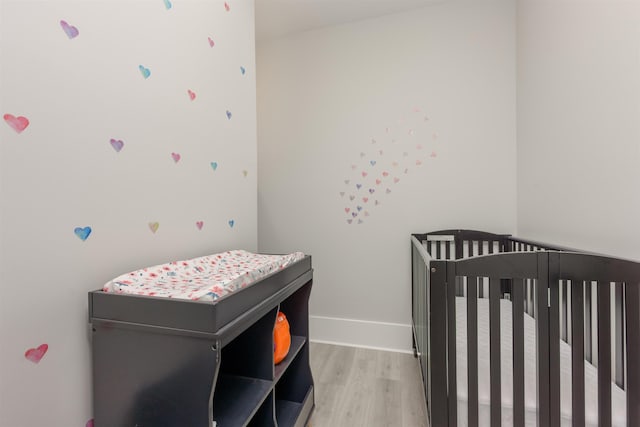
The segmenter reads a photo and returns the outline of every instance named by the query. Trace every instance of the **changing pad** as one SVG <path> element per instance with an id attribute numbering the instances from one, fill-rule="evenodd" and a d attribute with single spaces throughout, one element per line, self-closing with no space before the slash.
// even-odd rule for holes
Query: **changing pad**
<path id="1" fill-rule="evenodd" d="M 177 261 L 146 268 L 124 274 L 110 281 L 103 286 L 103 291 L 139 295 L 194 300 L 215 301 L 252 284 L 270 274 L 286 267 L 303 258 L 304 254 L 300 252 L 283 255 L 271 255 L 257 254 L 241 250 L 233 250 L 225 252 L 181 261 Z"/>

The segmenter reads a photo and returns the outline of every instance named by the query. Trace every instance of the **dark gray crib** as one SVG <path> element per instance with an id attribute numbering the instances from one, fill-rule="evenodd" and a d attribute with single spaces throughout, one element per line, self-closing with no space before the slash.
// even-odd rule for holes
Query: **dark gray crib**
<path id="1" fill-rule="evenodd" d="M 414 350 L 420 361 L 429 420 L 434 427 L 459 425 L 458 396 L 456 300 L 464 296 L 466 304 L 467 411 L 465 415 L 469 426 L 479 425 L 478 375 L 478 305 L 482 298 L 488 298 L 489 334 L 489 418 L 491 427 L 501 426 L 503 406 L 501 371 L 501 304 L 510 301 L 512 337 L 512 393 L 510 410 L 514 426 L 525 426 L 525 364 L 524 321 L 535 322 L 536 352 L 536 422 L 538 426 L 585 426 L 585 364 L 597 371 L 597 426 L 612 426 L 612 384 L 622 390 L 626 399 L 626 426 L 640 426 L 640 263 L 501 235 L 469 230 L 446 230 L 430 233 L 412 235 L 412 314 L 414 337 Z M 571 420 L 561 419 L 561 397 L 560 345 L 570 345 L 571 389 Z"/>
<path id="2" fill-rule="evenodd" d="M 93 399 L 94 423 L 96 427 L 198 427 L 279 426 L 300 427 L 306 425 L 314 406 L 314 387 L 309 363 L 308 322 L 308 304 L 312 283 L 311 257 L 307 257 L 215 302 L 180 300 L 94 291 L 89 293 L 89 319 L 92 341 Z M 286 359 L 274 367 L 273 361 L 273 331 L 278 310 L 285 313 L 290 325 L 291 347 Z"/>

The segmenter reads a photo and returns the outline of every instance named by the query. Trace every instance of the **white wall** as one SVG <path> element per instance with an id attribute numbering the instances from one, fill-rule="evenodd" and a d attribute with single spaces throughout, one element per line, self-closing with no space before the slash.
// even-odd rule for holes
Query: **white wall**
<path id="1" fill-rule="evenodd" d="M 258 92 L 259 226 L 259 249 L 268 252 L 305 251 L 313 255 L 315 275 L 311 304 L 312 339 L 405 350 L 411 349 L 409 234 L 447 228 L 472 228 L 514 233 L 516 224 L 515 69 L 515 4 L 510 1 L 475 1 L 450 1 L 411 12 L 303 33 L 257 45 Z"/>
<path id="2" fill-rule="evenodd" d="M 518 110 L 518 234 L 527 237 L 640 260 L 640 1 L 559 1 L 519 0 L 518 5 Z"/>
<path id="3" fill-rule="evenodd" d="M 25 116 L 31 124 L 19 134 L 9 124 L 11 118 L 0 123 L 0 426 L 18 427 L 91 425 L 90 352 L 87 330 L 87 293 L 119 274 L 149 265 L 238 247 L 257 250 L 255 73 L 254 20 L 253 2 L 226 0 L 231 9 L 225 10 L 225 0 L 172 0 L 169 10 L 162 1 L 101 0 L 82 2 L 71 0 L 32 1 L 5 0 L 0 3 L 0 115 Z M 48 349 L 38 364 L 27 359 L 24 353 L 47 343 Z M 78 30 L 77 37 L 69 38 L 59 21 L 63 20 Z M 86 227 L 93 231 L 83 242 L 73 230 Z M 119 153 L 110 143 L 111 139 L 124 141 Z M 139 64 L 152 71 L 146 80 L 140 71 Z M 154 234 L 148 226 L 155 221 L 160 225 Z M 172 153 L 180 154 L 180 161 L 174 162 Z M 197 94 L 192 101 L 187 91 Z"/>

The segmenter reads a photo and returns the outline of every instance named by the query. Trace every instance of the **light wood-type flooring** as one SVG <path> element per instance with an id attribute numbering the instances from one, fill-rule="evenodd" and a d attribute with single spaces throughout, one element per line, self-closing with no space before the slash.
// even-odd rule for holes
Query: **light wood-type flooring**
<path id="1" fill-rule="evenodd" d="M 315 410 L 308 427 L 427 427 L 418 360 L 409 354 L 316 343 L 310 343 L 311 367 L 315 385 Z"/>

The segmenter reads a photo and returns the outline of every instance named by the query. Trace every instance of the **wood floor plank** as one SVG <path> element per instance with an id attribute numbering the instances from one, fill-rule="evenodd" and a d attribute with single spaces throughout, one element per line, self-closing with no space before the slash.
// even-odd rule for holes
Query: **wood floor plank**
<path id="1" fill-rule="evenodd" d="M 314 427 L 428 427 L 426 419 L 424 398 L 422 392 L 418 361 L 410 354 L 399 353 L 316 343 L 310 343 L 311 366 L 314 378 L 316 395 L 316 407 L 309 426 Z"/>

